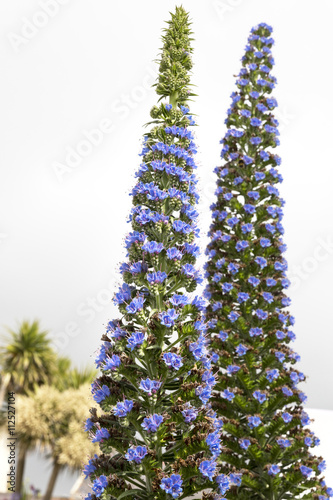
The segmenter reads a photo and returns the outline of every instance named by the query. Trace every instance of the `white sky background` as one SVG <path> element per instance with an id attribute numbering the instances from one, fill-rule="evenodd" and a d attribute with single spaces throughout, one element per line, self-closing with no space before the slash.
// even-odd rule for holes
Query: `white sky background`
<path id="1" fill-rule="evenodd" d="M 43 327 L 50 330 L 62 354 L 70 355 L 76 365 L 83 366 L 92 360 L 106 322 L 117 314 L 110 302 L 118 280 L 117 267 L 124 257 L 123 240 L 130 227 L 126 222 L 131 206 L 129 192 L 135 183 L 134 174 L 139 165 L 140 142 L 151 106 L 156 102 L 155 92 L 150 88 L 157 70 L 155 59 L 161 46 L 161 29 L 177 3 L 173 1 L 139 0 L 57 0 L 58 12 L 40 14 L 48 1 L 18 0 L 0 3 L 0 52 L 1 58 L 0 127 L 1 145 L 0 220 L 0 325 L 14 327 L 21 320 L 39 318 Z M 285 180 L 280 191 L 286 200 L 284 224 L 290 277 L 293 281 L 291 313 L 296 317 L 296 349 L 302 356 L 300 367 L 309 377 L 305 389 L 310 407 L 333 409 L 333 394 L 330 389 L 333 341 L 331 324 L 333 263 L 332 184 L 332 35 L 333 2 L 302 0 L 185 0 L 181 3 L 192 14 L 194 37 L 194 81 L 198 95 L 190 110 L 198 116 L 197 141 L 201 199 L 200 225 L 204 236 L 210 224 L 209 205 L 214 201 L 215 177 L 212 170 L 220 161 L 220 140 L 225 132 L 224 120 L 241 62 L 250 28 L 262 21 L 273 25 L 275 72 L 278 82 L 274 95 L 278 99 L 281 141 L 278 153 L 282 158 L 281 172 Z M 55 175 L 55 162 L 65 165 L 67 152 L 76 150 L 91 131 L 102 127 L 97 144 L 82 153 L 63 175 Z"/>

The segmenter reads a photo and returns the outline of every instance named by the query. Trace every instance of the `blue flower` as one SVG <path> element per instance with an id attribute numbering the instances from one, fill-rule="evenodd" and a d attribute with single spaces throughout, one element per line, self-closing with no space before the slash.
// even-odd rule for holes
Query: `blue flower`
<path id="1" fill-rule="evenodd" d="M 267 260 L 265 258 L 261 257 L 256 257 L 255 260 L 255 262 L 259 265 L 261 269 L 265 268 L 267 265 Z"/>
<path id="2" fill-rule="evenodd" d="M 286 333 L 280 330 L 278 330 L 277 329 L 276 334 L 277 339 L 281 340 L 285 338 L 286 337 Z"/>
<path id="3" fill-rule="evenodd" d="M 192 303 L 191 304 L 196 307 L 199 311 L 201 311 L 205 310 L 206 304 L 205 300 L 203 298 L 196 296 L 192 301 Z"/>
<path id="4" fill-rule="evenodd" d="M 249 331 L 249 333 L 250 337 L 259 336 L 263 334 L 263 332 L 262 328 L 256 327 L 252 327 Z"/>
<path id="5" fill-rule="evenodd" d="M 182 306 L 186 305 L 189 301 L 189 298 L 186 296 L 182 294 L 175 294 L 168 300 L 175 306 Z"/>
<path id="6" fill-rule="evenodd" d="M 195 393 L 204 404 L 206 404 L 211 396 L 211 387 L 207 385 L 203 386 L 199 386 L 196 388 Z"/>
<path id="7" fill-rule="evenodd" d="M 101 475 L 100 477 L 95 479 L 92 486 L 92 489 L 96 497 L 100 497 L 100 496 L 104 491 L 108 484 L 108 481 L 106 476 L 105 475 Z"/>
<path id="8" fill-rule="evenodd" d="M 95 465 L 93 464 L 93 460 L 95 459 L 90 459 L 88 463 L 89 464 L 86 464 L 83 470 L 83 472 L 85 475 L 85 479 L 87 479 L 96 469 Z"/>
<path id="9" fill-rule="evenodd" d="M 110 391 L 108 386 L 104 385 L 94 393 L 93 398 L 97 403 L 99 403 L 103 401 L 106 397 L 110 396 Z"/>
<path id="10" fill-rule="evenodd" d="M 231 375 L 238 372 L 240 369 L 241 368 L 237 365 L 228 365 L 227 367 L 227 371 L 228 375 Z"/>
<path id="11" fill-rule="evenodd" d="M 94 426 L 94 424 L 89 417 L 88 419 L 87 417 L 87 421 L 86 419 L 84 430 L 87 431 L 91 430 Z"/>
<path id="12" fill-rule="evenodd" d="M 238 317 L 239 319 L 240 314 L 234 311 L 231 311 L 228 316 L 228 318 L 232 323 L 236 321 L 237 321 Z"/>
<path id="13" fill-rule="evenodd" d="M 282 448 L 287 448 L 291 446 L 291 443 L 289 439 L 285 439 L 281 438 L 282 439 L 277 439 L 277 444 Z"/>
<path id="14" fill-rule="evenodd" d="M 162 415 L 155 414 L 150 417 L 148 417 L 144 418 L 144 422 L 140 425 L 148 432 L 156 432 L 158 428 L 163 421 L 164 420 Z"/>
<path id="15" fill-rule="evenodd" d="M 250 124 L 255 127 L 256 127 L 260 126 L 262 122 L 261 121 L 259 118 L 255 117 L 253 117 L 252 119 L 251 117 Z"/>
<path id="16" fill-rule="evenodd" d="M 247 194 L 249 197 L 255 199 L 253 200 L 258 200 L 260 196 L 259 192 L 255 191 L 249 191 Z"/>
<path id="17" fill-rule="evenodd" d="M 230 227 L 234 227 L 239 221 L 238 217 L 232 217 L 228 219 L 227 218 L 227 223 Z"/>
<path id="18" fill-rule="evenodd" d="M 313 442 L 312 438 L 310 437 L 305 437 L 304 442 L 305 445 L 309 447 L 312 446 Z"/>
<path id="19" fill-rule="evenodd" d="M 266 100 L 267 106 L 271 109 L 277 106 L 278 104 L 275 98 L 267 98 Z"/>
<path id="20" fill-rule="evenodd" d="M 164 312 L 160 313 L 161 324 L 164 325 L 169 328 L 173 326 L 174 326 L 175 322 L 179 316 L 175 309 L 171 308 L 173 309 L 169 309 L 166 311 L 162 311 Z"/>
<path id="21" fill-rule="evenodd" d="M 307 467 L 303 465 L 301 465 L 300 468 L 300 470 L 303 476 L 306 476 L 304 477 L 309 478 L 312 474 L 314 472 L 312 468 Z"/>
<path id="22" fill-rule="evenodd" d="M 276 369 L 266 370 L 266 377 L 269 382 L 273 382 L 275 380 L 279 377 L 279 371 Z"/>
<path id="23" fill-rule="evenodd" d="M 215 479 L 215 480 L 218 485 L 220 494 L 223 495 L 228 491 L 229 487 L 229 477 L 223 474 L 219 474 Z"/>
<path id="24" fill-rule="evenodd" d="M 310 425 L 311 421 L 307 413 L 306 412 L 302 412 L 301 421 L 302 426 Z"/>
<path id="25" fill-rule="evenodd" d="M 106 358 L 106 362 L 104 366 L 103 365 L 103 370 L 114 370 L 118 367 L 120 366 L 121 362 L 120 357 L 117 355 L 113 354 L 112 357 L 110 357 Z"/>
<path id="26" fill-rule="evenodd" d="M 197 280 L 199 275 L 198 271 L 194 268 L 194 266 L 188 263 L 182 266 L 182 273 L 189 277 L 193 278 L 193 279 Z"/>
<path id="27" fill-rule="evenodd" d="M 231 135 L 232 136 L 238 138 L 242 137 L 244 135 L 244 131 L 242 130 L 233 129 L 229 129 L 229 130 L 226 135 L 227 136 Z"/>
<path id="28" fill-rule="evenodd" d="M 229 272 L 233 275 L 237 273 L 239 269 L 239 265 L 237 264 L 233 264 L 235 263 L 231 262 L 228 264 L 228 268 L 227 268 Z"/>
<path id="29" fill-rule="evenodd" d="M 273 295 L 269 292 L 263 292 L 263 296 L 264 300 L 268 302 L 268 303 L 272 303 L 274 300 L 274 299 Z"/>
<path id="30" fill-rule="evenodd" d="M 239 344 L 236 348 L 235 350 L 238 355 L 241 356 L 245 355 L 248 349 L 247 347 L 241 344 Z"/>
<path id="31" fill-rule="evenodd" d="M 150 396 L 158 391 L 161 386 L 161 382 L 153 380 L 151 380 L 148 378 L 144 379 L 146 380 L 141 380 L 139 387 L 139 388 L 145 392 Z"/>
<path id="32" fill-rule="evenodd" d="M 160 488 L 164 490 L 167 494 L 170 494 L 173 498 L 177 498 L 178 497 L 182 494 L 183 490 L 181 487 L 182 485 L 182 480 L 180 475 L 178 474 L 173 474 L 169 477 L 161 479 L 161 483 Z"/>
<path id="33" fill-rule="evenodd" d="M 242 439 L 238 442 L 240 443 L 240 447 L 245 450 L 247 450 L 247 449 L 251 444 L 250 440 L 248 439 Z"/>
<path id="34" fill-rule="evenodd" d="M 241 293 L 238 293 L 237 299 L 239 303 L 242 303 L 246 301 L 250 298 L 249 294 L 244 292 L 239 292 Z"/>
<path id="35" fill-rule="evenodd" d="M 114 414 L 119 417 L 124 417 L 132 410 L 133 406 L 133 401 L 131 400 L 124 400 L 124 402 L 119 402 L 117 403 L 115 408 L 114 409 Z"/>
<path id="36" fill-rule="evenodd" d="M 273 286 L 274 286 L 278 283 L 277 282 L 275 279 L 271 278 L 267 278 L 266 281 L 266 285 L 270 287 Z"/>
<path id="37" fill-rule="evenodd" d="M 222 288 L 223 292 L 228 293 L 233 289 L 233 285 L 230 283 L 225 282 L 223 283 L 222 284 Z"/>
<path id="38" fill-rule="evenodd" d="M 240 114 L 244 117 L 249 118 L 251 117 L 251 113 L 250 111 L 245 109 L 241 109 L 240 112 Z"/>
<path id="39" fill-rule="evenodd" d="M 166 110 L 169 111 L 172 109 L 172 104 L 166 104 L 165 107 Z"/>
<path id="40" fill-rule="evenodd" d="M 263 172 L 255 172 L 255 180 L 258 181 L 262 180 L 264 179 L 266 174 Z"/>
<path id="41" fill-rule="evenodd" d="M 262 150 L 259 154 L 261 159 L 264 161 L 268 161 L 270 157 L 269 153 L 265 152 L 267 151 Z"/>
<path id="42" fill-rule="evenodd" d="M 221 330 L 218 335 L 218 339 L 219 338 L 223 341 L 227 340 L 228 336 L 228 333 Z"/>
<path id="43" fill-rule="evenodd" d="M 256 416 L 247 416 L 248 424 L 250 428 L 254 428 L 259 426 L 262 422 L 260 417 Z"/>
<path id="44" fill-rule="evenodd" d="M 177 370 L 183 365 L 181 356 L 178 355 L 174 353 L 168 352 L 163 354 L 163 359 L 165 363 L 168 367 L 171 367 Z"/>
<path id="45" fill-rule="evenodd" d="M 226 389 L 221 393 L 221 397 L 228 400 L 228 401 L 232 401 L 235 396 L 235 394 L 231 391 L 230 391 L 227 389 Z"/>
<path id="46" fill-rule="evenodd" d="M 268 314 L 267 312 L 262 310 L 263 309 L 257 309 L 255 312 L 255 313 L 259 319 L 264 320 L 268 318 Z"/>
<path id="47" fill-rule="evenodd" d="M 206 442 L 209 447 L 212 454 L 214 458 L 218 456 L 221 452 L 221 448 L 220 443 L 221 445 L 220 433 L 217 431 L 214 432 L 207 435 Z"/>
<path id="48" fill-rule="evenodd" d="M 252 97 L 254 99 L 258 99 L 260 94 L 258 94 L 260 93 L 256 91 L 252 91 L 249 93 L 250 97 Z"/>
<path id="49" fill-rule="evenodd" d="M 266 394 L 261 392 L 262 391 L 257 390 L 253 392 L 253 396 L 260 404 L 264 403 L 267 399 L 267 398 Z"/>
<path id="50" fill-rule="evenodd" d="M 249 165 L 253 163 L 254 160 L 252 160 L 254 159 L 246 155 L 243 155 L 243 160 L 245 164 L 245 165 Z"/>
<path id="51" fill-rule="evenodd" d="M 179 260 L 181 259 L 183 255 L 179 249 L 175 247 L 170 247 L 172 248 L 167 249 L 167 255 L 168 259 L 173 260 Z"/>
<path id="52" fill-rule="evenodd" d="M 259 109 L 257 110 L 261 112 L 265 112 L 269 109 L 266 106 L 261 103 L 258 103 L 256 106 L 256 108 Z"/>
<path id="53" fill-rule="evenodd" d="M 132 273 L 130 274 L 138 274 L 146 271 L 146 265 L 141 262 L 136 262 L 130 265 L 129 271 Z"/>
<path id="54" fill-rule="evenodd" d="M 186 404 L 189 406 L 181 412 L 184 418 L 185 423 L 190 423 L 196 419 L 198 414 L 198 411 L 189 404 Z"/>
<path id="55" fill-rule="evenodd" d="M 271 465 L 268 471 L 268 474 L 273 476 L 277 475 L 280 471 L 280 467 L 277 465 Z"/>
<path id="56" fill-rule="evenodd" d="M 255 213 L 256 207 L 254 205 L 248 204 L 244 204 L 244 207 L 243 207 L 246 213 L 251 214 L 251 215 Z"/>
<path id="57" fill-rule="evenodd" d="M 320 473 L 321 471 L 321 473 L 325 470 L 327 465 L 326 466 L 326 461 L 324 460 L 318 464 L 318 469 Z"/>
<path id="58" fill-rule="evenodd" d="M 157 254 L 160 253 L 163 249 L 164 248 L 163 243 L 159 243 L 155 241 L 148 241 L 142 246 L 142 250 L 152 254 L 155 253 Z"/>
<path id="59" fill-rule="evenodd" d="M 286 386 L 285 386 L 283 387 L 282 388 L 282 393 L 287 397 L 291 397 L 293 395 L 293 391 L 291 390 Z"/>
<path id="60" fill-rule="evenodd" d="M 283 412 L 281 416 L 285 423 L 290 423 L 293 418 L 293 417 L 290 413 L 286 412 Z"/>
<path id="61" fill-rule="evenodd" d="M 236 243 L 236 250 L 239 252 L 244 250 L 249 247 L 249 242 L 246 240 L 241 240 Z"/>
<path id="62" fill-rule="evenodd" d="M 191 226 L 185 222 L 184 222 L 180 220 L 175 220 L 172 225 L 175 231 L 180 232 L 184 234 L 188 234 L 193 231 L 192 230 Z"/>
<path id="63" fill-rule="evenodd" d="M 214 312 L 220 309 L 222 309 L 223 305 L 222 306 L 222 302 L 215 302 L 213 303 L 212 304 L 212 308 Z"/>
<path id="64" fill-rule="evenodd" d="M 148 273 L 147 275 L 147 279 L 150 284 L 164 283 L 162 282 L 167 278 L 167 274 L 165 272 L 159 271 L 158 272 Z"/>
<path id="65" fill-rule="evenodd" d="M 245 86 L 248 85 L 249 81 L 248 79 L 239 79 L 237 82 L 237 84 L 241 86 Z M 243 111 L 245 111 L 244 109 Z M 251 114 L 250 115 L 251 117 Z"/>
<path id="66" fill-rule="evenodd" d="M 144 342 L 144 338 L 145 336 L 143 332 L 135 332 L 127 339 L 127 343 L 126 347 L 130 348 L 131 351 L 133 351 L 133 349 L 140 345 Z"/>
<path id="67" fill-rule="evenodd" d="M 125 282 L 116 294 L 115 293 L 115 297 L 113 300 L 115 304 L 121 304 L 125 302 L 128 302 L 131 298 L 131 290 L 130 286 L 126 283 Z"/>
<path id="68" fill-rule="evenodd" d="M 146 447 L 144 446 L 139 446 L 135 448 L 129 448 L 126 454 L 125 453 L 125 458 L 129 461 L 133 461 L 138 464 L 140 463 L 147 454 L 148 452 Z"/>
<path id="69" fill-rule="evenodd" d="M 267 238 L 262 237 L 260 240 L 260 244 L 263 248 L 271 246 L 271 241 Z"/>
<path id="70" fill-rule="evenodd" d="M 253 145 L 258 145 L 262 142 L 262 138 L 260 137 L 251 137 L 250 142 Z M 257 178 L 256 180 L 258 180 Z"/>
<path id="71" fill-rule="evenodd" d="M 245 223 L 247 224 L 243 224 L 241 229 L 244 234 L 251 232 L 253 228 L 253 224 L 249 223 Z"/>
<path id="72" fill-rule="evenodd" d="M 237 487 L 241 485 L 242 479 L 242 475 L 239 473 L 232 473 L 231 475 L 230 473 L 229 479 L 231 484 L 237 486 Z"/>
<path id="73" fill-rule="evenodd" d="M 140 296 L 140 297 L 133 299 L 131 303 L 126 307 L 126 311 L 131 314 L 134 314 L 139 311 L 142 310 L 145 300 L 144 298 Z"/>
<path id="74" fill-rule="evenodd" d="M 259 279 L 253 276 L 250 276 L 248 279 L 248 281 L 251 285 L 255 287 L 259 285 L 260 281 Z"/>
<path id="75" fill-rule="evenodd" d="M 107 439 L 111 436 L 106 428 L 101 428 L 96 431 L 95 438 L 91 439 L 93 443 L 98 442 L 103 442 L 104 439 Z"/>
<path id="76" fill-rule="evenodd" d="M 203 476 L 208 477 L 210 480 L 211 482 L 213 479 L 213 474 L 214 476 L 216 470 L 217 464 L 214 460 L 205 460 L 199 465 L 199 469 Z"/>
<path id="77" fill-rule="evenodd" d="M 235 178 L 233 183 L 235 184 L 233 185 L 238 185 L 243 183 L 244 181 L 245 180 L 241 177 L 239 176 Z M 233 159 L 232 157 L 236 155 L 236 153 L 230 153 L 230 157 Z M 238 152 L 237 155 L 238 157 Z"/>

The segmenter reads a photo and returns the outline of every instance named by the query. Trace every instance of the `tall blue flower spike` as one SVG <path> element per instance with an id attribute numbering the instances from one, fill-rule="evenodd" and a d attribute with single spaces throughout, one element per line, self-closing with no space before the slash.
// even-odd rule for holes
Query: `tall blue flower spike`
<path id="1" fill-rule="evenodd" d="M 223 423 L 222 442 L 227 448 L 220 453 L 217 462 L 222 462 L 222 472 L 229 477 L 229 491 L 224 491 L 225 477 L 215 479 L 217 492 L 229 499 L 264 499 L 311 498 L 323 500 L 333 496 L 332 489 L 326 487 L 321 475 L 326 466 L 323 458 L 312 455 L 312 449 L 320 442 L 308 427 L 310 420 L 303 407 L 306 397 L 297 384 L 306 378 L 296 367 L 300 357 L 290 346 L 295 337 L 293 330 L 294 320 L 286 308 L 291 304 L 286 292 L 289 282 L 286 274 L 287 263 L 283 256 L 286 246 L 283 242 L 282 209 L 284 202 L 279 195 L 278 184 L 283 181 L 278 169 L 282 160 L 273 151 L 279 144 L 278 122 L 272 113 L 278 102 L 270 95 L 277 81 L 271 74 L 274 63 L 271 51 L 274 42 L 271 36 L 272 27 L 260 23 L 251 31 L 236 84 L 238 89 L 231 94 L 232 102 L 226 121 L 227 131 L 222 141 L 222 166 L 215 169 L 217 179 L 216 202 L 211 206 L 213 219 L 209 234 L 210 240 L 207 249 L 206 276 L 209 282 L 204 295 L 209 301 L 206 311 L 211 346 L 218 359 L 217 364 L 219 368 L 211 404 Z M 236 469 L 243 472 L 242 479 L 230 480 Z M 209 462 L 201 464 L 207 474 L 212 474 Z"/>
<path id="2" fill-rule="evenodd" d="M 177 7 L 164 33 L 159 75 L 156 90 L 162 102 L 151 110 L 153 122 L 144 139 L 141 164 L 136 174 L 137 182 L 131 193 L 133 204 L 130 216 L 131 231 L 126 239 L 127 259 L 120 267 L 124 282 L 113 299 L 119 309 L 120 317 L 109 322 L 96 361 L 101 373 L 92 386 L 93 397 L 100 407 L 100 411 L 92 410 L 86 428 L 92 439 L 100 443 L 100 454 L 90 460 L 84 471 L 93 483 L 91 500 L 116 498 L 159 499 L 189 497 L 202 491 L 212 491 L 212 473 L 219 471 L 216 460 L 221 450 L 220 437 L 221 423 L 207 404 L 216 381 L 212 369 L 213 360 L 207 348 L 206 327 L 202 319 L 203 301 L 199 298 L 190 296 L 202 279 L 195 263 L 200 250 L 196 242 L 199 231 L 196 224 L 198 195 L 196 190 L 195 159 L 196 148 L 191 128 L 195 123 L 189 111 L 191 56 L 191 35 L 187 12 Z"/>

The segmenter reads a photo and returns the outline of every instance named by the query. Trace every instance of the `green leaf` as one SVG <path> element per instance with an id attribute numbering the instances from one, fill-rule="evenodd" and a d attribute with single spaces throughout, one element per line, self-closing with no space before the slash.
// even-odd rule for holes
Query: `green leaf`
<path id="1" fill-rule="evenodd" d="M 133 489 L 131 490 L 125 491 L 125 492 L 121 494 L 118 498 L 118 500 L 121 500 L 123 498 L 135 495 L 136 494 L 141 494 L 144 492 L 140 489 Z M 141 497 L 144 498 L 147 496 L 145 494 L 145 497 Z"/>

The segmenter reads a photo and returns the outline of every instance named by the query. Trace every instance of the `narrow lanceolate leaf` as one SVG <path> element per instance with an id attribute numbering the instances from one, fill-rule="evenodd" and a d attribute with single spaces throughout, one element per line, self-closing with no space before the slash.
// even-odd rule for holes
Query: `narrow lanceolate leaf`
<path id="1" fill-rule="evenodd" d="M 93 397 L 100 407 L 100 412 L 93 411 L 85 426 L 93 440 L 100 443 L 100 454 L 91 459 L 84 469 L 93 484 L 93 499 L 125 498 L 148 499 L 186 498 L 202 490 L 211 491 L 212 477 L 219 470 L 215 460 L 220 451 L 219 431 L 221 423 L 210 408 L 205 406 L 210 397 L 215 380 L 211 370 L 212 360 L 206 348 L 205 327 L 202 318 L 203 301 L 190 295 L 202 279 L 195 264 L 199 251 L 196 241 L 198 230 L 196 224 L 198 195 L 196 191 L 195 160 L 196 147 L 191 129 L 194 123 L 187 104 L 189 97 L 189 72 L 192 66 L 188 14 L 181 8 L 177 8 L 165 30 L 158 82 L 156 87 L 161 103 L 150 111 L 154 124 L 145 135 L 141 163 L 136 176 L 138 181 L 132 191 L 133 206 L 130 216 L 132 230 L 126 239 L 127 261 L 121 265 L 123 283 L 114 299 L 119 309 L 119 317 L 109 322 L 96 362 L 102 373 L 92 386 Z"/>
<path id="2" fill-rule="evenodd" d="M 274 151 L 279 142 L 278 123 L 273 114 L 278 103 L 271 94 L 276 82 L 271 72 L 273 66 L 271 28 L 262 23 L 251 31 L 237 83 L 237 89 L 232 95 L 232 103 L 226 120 L 227 132 L 222 142 L 222 166 L 216 168 L 217 180 L 216 201 L 212 207 L 213 221 L 210 230 L 210 242 L 207 249 L 208 260 L 206 270 L 208 285 L 205 296 L 210 302 L 206 312 L 213 348 L 218 355 L 219 377 L 215 387 L 212 405 L 224 422 L 223 433 L 224 443 L 227 448 L 221 456 L 225 475 L 236 467 L 244 472 L 241 480 L 236 477 L 225 498 L 258 499 L 314 498 L 324 500 L 333 495 L 332 489 L 326 487 L 321 475 L 326 466 L 324 460 L 311 454 L 319 441 L 309 429 L 310 420 L 303 407 L 306 397 L 298 385 L 305 377 L 296 366 L 300 356 L 289 346 L 295 338 L 293 330 L 294 318 L 286 308 L 291 304 L 286 292 L 289 284 L 286 273 L 287 263 L 283 256 L 286 247 L 283 241 L 282 210 L 284 203 L 279 194 L 278 186 L 282 179 L 279 169 L 281 161 Z"/>

